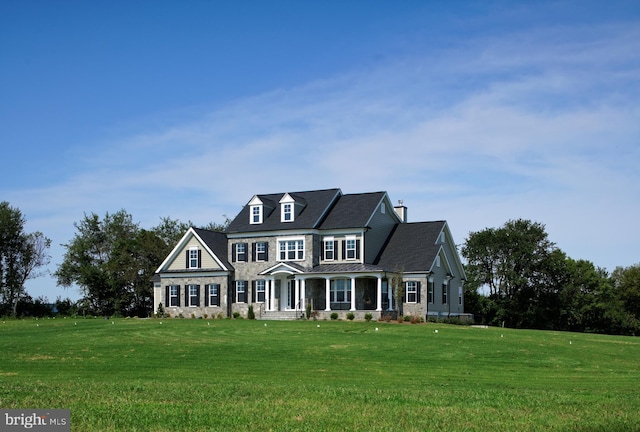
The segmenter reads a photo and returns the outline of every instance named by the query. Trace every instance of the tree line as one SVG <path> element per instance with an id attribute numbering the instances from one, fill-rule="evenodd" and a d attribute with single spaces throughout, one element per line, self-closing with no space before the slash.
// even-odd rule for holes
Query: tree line
<path id="1" fill-rule="evenodd" d="M 69 242 L 63 245 L 66 250 L 62 262 L 53 274 L 59 287 L 78 287 L 83 297 L 76 303 L 58 298 L 52 306 L 61 313 L 115 316 L 149 316 L 152 312 L 153 295 L 151 279 L 156 269 L 190 227 L 195 225 L 192 221 L 184 222 L 166 217 L 161 219 L 158 225 L 149 229 L 141 228 L 124 209 L 114 213 L 106 213 L 102 218 L 95 213 L 85 214 L 81 221 L 74 223 L 75 235 Z M 27 280 L 45 274 L 41 269 L 50 263 L 48 250 L 52 241 L 39 232 L 24 233 L 25 220 L 19 209 L 11 207 L 8 202 L 1 202 L 0 207 L 0 316 L 47 315 L 53 310 L 46 299 L 31 299 L 24 286 Z M 199 228 L 223 231 L 229 223 L 228 217 L 222 225 L 212 222 Z"/>
<path id="2" fill-rule="evenodd" d="M 460 250 L 465 260 L 465 312 L 474 314 L 479 322 L 518 328 L 546 329 L 633 335 L 640 333 L 640 264 L 624 268 L 619 266 L 611 274 L 588 261 L 571 259 L 551 241 L 541 223 L 520 219 L 507 221 L 503 226 L 470 233 Z M 124 209 L 114 213 L 106 213 L 102 218 L 95 213 L 85 214 L 83 219 L 75 223 L 76 234 L 64 247 L 66 251 L 63 260 L 53 275 L 60 286 L 80 288 L 82 299 L 74 304 L 67 300 L 58 299 L 55 304 L 59 311 L 97 315 L 146 316 L 152 314 L 152 277 L 157 268 L 193 223 L 162 217 L 158 225 L 149 229 L 141 228 Z M 25 220 L 20 211 L 3 201 L 0 205 L 0 315 L 19 315 L 30 308 L 42 311 L 44 299 L 33 300 L 24 289 L 25 282 L 44 273 L 40 269 L 49 263 L 48 249 L 52 242 L 40 232 L 24 233 Z M 223 224 L 211 223 L 201 228 L 223 232 L 230 221 L 227 217 Z"/>
<path id="3" fill-rule="evenodd" d="M 490 228 L 471 233 L 461 248 L 461 253 L 466 260 L 465 309 L 486 324 L 512 327 L 632 335 L 640 334 L 640 264 L 627 267 L 617 267 L 611 274 L 588 261 L 571 259 L 550 240 L 543 225 L 529 220 L 519 219 L 508 221 L 500 228 Z"/>

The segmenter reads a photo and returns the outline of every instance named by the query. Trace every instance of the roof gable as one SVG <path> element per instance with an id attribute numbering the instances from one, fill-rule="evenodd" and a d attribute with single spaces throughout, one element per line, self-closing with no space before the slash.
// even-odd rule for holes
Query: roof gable
<path id="1" fill-rule="evenodd" d="M 178 243 L 161 264 L 155 272 L 158 273 L 169 270 L 174 262 L 182 259 L 184 251 L 194 242 L 204 250 L 213 261 L 219 269 L 226 271 L 234 269 L 227 260 L 227 239 L 224 233 L 195 228 L 192 227 L 186 232 Z M 179 268 L 187 270 L 184 265 L 178 265 Z"/>

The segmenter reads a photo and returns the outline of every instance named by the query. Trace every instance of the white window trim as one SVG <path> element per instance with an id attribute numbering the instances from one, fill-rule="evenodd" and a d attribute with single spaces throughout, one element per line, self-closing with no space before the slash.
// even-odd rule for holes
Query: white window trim
<path id="1" fill-rule="evenodd" d="M 418 294 L 417 289 L 417 281 L 406 281 L 405 283 L 406 295 L 406 302 L 409 303 L 417 303 L 417 298 Z M 413 293 L 415 300 L 413 301 L 409 301 L 409 293 Z M 412 287 L 411 291 L 410 287 Z"/>
<path id="2" fill-rule="evenodd" d="M 250 207 L 250 224 L 262 224 L 263 222 L 263 213 L 264 213 L 263 209 L 263 205 L 253 205 L 251 206 Z M 258 214 L 258 221 L 254 221 L 254 210 L 258 209 L 257 216 Z"/>
<path id="3" fill-rule="evenodd" d="M 169 307 L 175 307 L 179 305 L 179 290 L 178 285 L 170 285 L 169 288 Z M 176 299 L 176 306 L 173 306 L 173 299 Z M 172 290 L 174 290 L 175 288 L 175 294 L 172 294 Z"/>
<path id="4" fill-rule="evenodd" d="M 190 247 L 189 250 L 189 269 L 195 269 L 199 268 L 198 265 L 198 248 L 196 247 Z M 191 254 L 195 252 L 195 259 Z M 193 264 L 194 258 L 195 260 L 195 266 L 191 264 Z"/>
<path id="5" fill-rule="evenodd" d="M 351 302 L 351 279 L 345 278 L 341 278 L 339 279 L 332 279 L 330 285 L 330 303 L 340 303 L 342 304 Z M 344 300 L 337 300 L 337 293 L 344 293 Z M 343 281 L 341 289 L 338 289 L 338 282 Z"/>
<path id="6" fill-rule="evenodd" d="M 323 260 L 328 261 L 334 261 L 336 258 L 336 251 L 334 245 L 335 240 L 334 237 L 325 237 L 323 240 Z M 329 243 L 331 246 L 331 250 L 333 254 L 333 258 L 328 259 L 326 258 L 327 246 Z"/>
<path id="7" fill-rule="evenodd" d="M 294 204 L 292 203 L 282 203 L 281 206 L 281 222 L 290 223 L 288 222 L 293 222 L 295 218 L 294 215 Z M 289 219 L 286 218 L 287 215 L 289 215 Z M 289 209 L 287 212 L 287 208 Z"/>
<path id="8" fill-rule="evenodd" d="M 198 289 L 198 285 L 194 284 L 190 284 L 186 286 L 189 291 L 188 297 L 189 299 L 189 307 L 195 307 L 199 305 L 197 303 L 199 295 Z M 194 296 L 192 294 L 192 288 L 196 289 L 196 293 L 195 297 L 196 301 L 195 303 L 192 301 Z"/>
<path id="9" fill-rule="evenodd" d="M 207 287 L 207 295 L 209 300 L 208 303 L 210 307 L 214 307 L 216 302 L 212 302 L 212 299 L 217 298 L 219 298 L 220 292 L 219 285 L 215 284 L 208 284 Z M 212 294 L 212 291 L 216 290 L 216 295 Z"/>
<path id="10" fill-rule="evenodd" d="M 345 237 L 345 257 L 343 257 L 343 259 L 353 261 L 351 260 L 356 260 L 358 255 L 357 250 L 357 240 L 356 236 L 349 236 Z M 353 241 L 353 248 L 351 249 L 348 247 L 350 241 Z M 349 251 L 353 250 L 353 257 L 349 257 Z"/>
<path id="11" fill-rule="evenodd" d="M 304 261 L 306 253 L 305 252 L 306 246 L 305 237 L 284 237 L 282 238 L 277 238 L 276 245 L 277 243 L 277 261 L 281 262 L 288 261 Z M 296 256 L 293 260 L 288 258 L 288 254 L 290 251 L 288 248 L 288 242 L 296 242 L 296 248 L 294 249 L 296 252 Z M 302 241 L 302 258 L 298 258 L 298 253 L 299 249 L 297 247 L 299 241 Z M 281 246 L 282 242 L 285 242 L 285 257 L 283 260 L 281 257 Z"/>
<path id="12" fill-rule="evenodd" d="M 235 302 L 237 303 L 249 303 L 249 300 L 247 294 L 248 287 L 246 286 L 248 285 L 247 281 L 242 280 L 240 281 L 236 281 L 235 297 Z M 239 300 L 239 296 L 241 283 L 244 290 L 243 291 L 245 299 L 245 301 L 244 302 L 240 302 Z"/>
<path id="13" fill-rule="evenodd" d="M 294 222 L 295 218 L 295 201 L 287 192 L 279 202 L 281 207 L 280 206 L 281 214 L 281 222 L 285 223 Z M 285 209 L 288 205 L 291 211 L 285 213 Z M 290 219 L 285 219 L 285 214 L 290 214 Z"/>
<path id="14" fill-rule="evenodd" d="M 264 303 L 266 300 L 266 282 L 264 279 L 260 279 L 256 281 L 256 294 L 255 292 L 256 303 Z M 264 295 L 264 299 L 262 300 L 259 299 L 259 294 L 261 291 Z"/>
<path id="15" fill-rule="evenodd" d="M 240 243 L 236 243 L 236 245 L 235 249 L 236 255 L 234 258 L 236 262 L 247 262 L 248 260 L 248 250 L 247 252 L 248 247 L 247 243 L 243 242 L 238 242 Z M 243 259 L 240 259 L 241 253 L 239 249 L 241 248 L 242 247 L 244 248 L 244 252 L 242 252 Z"/>
<path id="16" fill-rule="evenodd" d="M 268 246 L 267 242 L 257 242 L 255 248 L 255 256 L 256 262 L 262 262 L 267 261 L 263 258 L 265 257 Z M 261 246 L 265 247 L 264 248 L 264 250 L 260 251 L 257 249 Z M 261 256 L 262 253 L 262 258 Z"/>

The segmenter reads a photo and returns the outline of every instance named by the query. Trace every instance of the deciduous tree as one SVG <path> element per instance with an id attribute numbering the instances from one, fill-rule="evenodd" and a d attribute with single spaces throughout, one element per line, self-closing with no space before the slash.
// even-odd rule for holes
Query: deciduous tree
<path id="1" fill-rule="evenodd" d="M 0 293 L 3 308 L 10 310 L 12 315 L 16 317 L 18 301 L 26 295 L 24 286 L 27 280 L 40 276 L 39 269 L 49 264 L 50 258 L 48 252 L 51 242 L 42 232 L 24 233 L 25 220 L 19 209 L 11 207 L 8 202 L 1 202 L 0 207 Z"/>

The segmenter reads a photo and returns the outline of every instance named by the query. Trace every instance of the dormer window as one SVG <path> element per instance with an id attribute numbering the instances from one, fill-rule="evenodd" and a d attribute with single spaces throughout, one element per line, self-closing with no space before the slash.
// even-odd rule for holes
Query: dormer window
<path id="1" fill-rule="evenodd" d="M 255 206 L 251 206 L 251 219 L 250 223 L 253 224 L 261 224 L 263 220 L 263 209 L 262 205 L 253 205 Z"/>
<path id="2" fill-rule="evenodd" d="M 279 202 L 281 207 L 281 222 L 294 222 L 296 213 L 295 208 L 296 202 L 292 196 L 288 194 L 285 194 Z"/>
<path id="3" fill-rule="evenodd" d="M 249 203 L 250 210 L 249 221 L 250 224 L 262 224 L 264 219 L 264 204 L 258 196 L 254 196 Z"/>
<path id="4" fill-rule="evenodd" d="M 284 222 L 288 222 L 293 220 L 292 204 L 283 204 L 282 209 L 282 221 Z"/>

